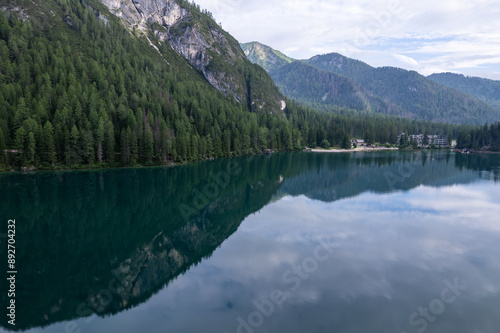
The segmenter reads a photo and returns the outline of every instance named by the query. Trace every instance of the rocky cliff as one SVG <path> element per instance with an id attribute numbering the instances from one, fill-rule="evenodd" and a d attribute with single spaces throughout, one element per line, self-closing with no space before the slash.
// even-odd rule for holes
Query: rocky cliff
<path id="1" fill-rule="evenodd" d="M 161 43 L 166 43 L 186 60 L 203 75 L 212 86 L 227 96 L 233 96 L 239 103 L 247 103 L 251 109 L 264 109 L 270 111 L 282 109 L 282 97 L 270 78 L 263 77 L 260 69 L 250 64 L 244 54 L 237 41 L 217 25 L 210 15 L 202 11 L 197 7 L 181 0 L 101 0 L 108 8 L 110 12 L 123 20 L 124 24 L 134 31 L 140 32 L 149 39 L 152 46 L 156 48 L 155 43 L 156 39 Z"/>

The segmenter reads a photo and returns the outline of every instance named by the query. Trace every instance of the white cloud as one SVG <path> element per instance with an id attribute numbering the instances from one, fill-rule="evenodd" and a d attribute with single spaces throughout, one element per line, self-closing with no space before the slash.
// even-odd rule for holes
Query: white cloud
<path id="1" fill-rule="evenodd" d="M 393 57 L 399 61 L 409 66 L 416 68 L 420 66 L 418 62 L 414 59 L 410 57 L 404 55 L 398 54 L 394 54 Z"/>
<path id="2" fill-rule="evenodd" d="M 380 1 L 354 0 L 350 1 L 340 0 L 312 0 L 307 2 L 300 0 L 196 0 L 201 7 L 210 10 L 225 29 L 242 42 L 258 41 L 284 52 L 289 56 L 300 59 L 308 58 L 319 53 L 339 52 L 366 62 L 374 66 L 399 66 L 404 68 L 417 70 L 423 74 L 446 71 L 463 72 L 469 75 L 478 75 L 498 79 L 500 70 L 500 5 L 497 0 L 452 0 L 432 1 L 388 0 Z"/>

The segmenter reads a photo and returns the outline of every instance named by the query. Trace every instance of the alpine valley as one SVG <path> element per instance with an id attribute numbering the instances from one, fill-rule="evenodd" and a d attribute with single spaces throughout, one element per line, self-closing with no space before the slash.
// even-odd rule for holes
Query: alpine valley
<path id="1" fill-rule="evenodd" d="M 0 282 L 0 333 L 196 333 L 413 332 L 494 333 L 500 326 L 500 223 L 500 117 L 498 82 L 445 73 L 428 77 L 398 68 L 376 68 L 334 53 L 298 61 L 259 43 L 241 44 L 219 25 L 210 12 L 187 0 L 0 0 L 0 209 L 4 226 L 0 231 L 0 253 L 4 275 Z M 254 10 L 262 1 L 218 1 Z"/>
<path id="2" fill-rule="evenodd" d="M 306 61 L 297 61 L 258 43 L 241 45 L 215 21 L 211 13 L 186 0 L 3 0 L 0 9 L 0 170 L 88 168 L 127 166 L 180 164 L 207 159 L 277 151 L 289 151 L 318 146 L 350 148 L 350 139 L 358 137 L 386 145 L 397 145 L 399 133 L 433 133 L 455 138 L 473 128 L 455 126 L 455 124 L 481 124 L 500 120 L 500 109 L 488 104 L 489 97 L 482 100 L 424 77 L 416 73 L 393 68 L 373 68 L 363 63 L 335 54 L 314 57 Z M 482 142 L 491 141 L 493 130 L 488 129 Z"/>

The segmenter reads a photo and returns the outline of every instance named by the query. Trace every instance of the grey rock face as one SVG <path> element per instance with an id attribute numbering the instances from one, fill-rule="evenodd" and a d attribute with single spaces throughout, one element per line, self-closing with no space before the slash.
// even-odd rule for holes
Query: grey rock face
<path id="1" fill-rule="evenodd" d="M 187 9 L 178 4 L 175 0 L 101 0 L 110 10 L 114 14 L 124 20 L 129 26 L 138 28 L 145 32 L 152 29 L 162 42 L 168 42 L 173 49 L 187 60 L 193 67 L 202 72 L 205 77 L 211 85 L 228 96 L 232 95 L 239 103 L 247 99 L 244 79 L 228 73 L 210 69 L 215 53 L 233 65 L 240 58 L 246 58 L 241 50 L 235 52 L 227 39 L 218 26 L 214 27 L 209 24 L 209 28 L 201 27 L 201 23 L 193 20 L 193 14 Z"/>
<path id="2" fill-rule="evenodd" d="M 140 16 L 136 9 L 131 0 L 101 0 L 101 2 L 107 6 L 112 13 L 118 17 L 123 19 L 130 25 L 136 25 L 140 20 Z"/>

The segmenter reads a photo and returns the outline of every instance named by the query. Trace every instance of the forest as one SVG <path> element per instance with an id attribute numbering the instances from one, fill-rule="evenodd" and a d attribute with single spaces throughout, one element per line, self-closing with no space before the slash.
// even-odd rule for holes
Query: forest
<path id="1" fill-rule="evenodd" d="M 496 151 L 500 151 L 500 123 L 496 123 L 489 126 L 486 124 L 481 127 L 476 127 L 468 130 L 462 129 L 458 132 L 457 137 L 457 144 L 456 148 L 460 149 L 485 150 Z"/>
<path id="2" fill-rule="evenodd" d="M 457 136 L 458 131 L 472 131 L 472 127 L 443 124 L 380 115 L 340 108 L 335 112 L 320 112 L 288 101 L 284 112 L 272 112 L 255 110 L 215 90 L 205 79 L 174 51 L 164 45 L 160 55 L 146 40 L 133 35 L 116 20 L 103 19 L 87 1 L 60 1 L 56 4 L 65 12 L 62 22 L 38 20 L 22 20 L 0 11 L 0 169 L 6 170 L 17 169 L 22 166 L 33 166 L 40 169 L 180 164 L 206 159 L 259 153 L 269 149 L 275 151 L 287 151 L 316 146 L 326 142 L 332 146 L 346 146 L 351 137 L 365 138 L 373 142 L 396 144 L 399 132 L 416 133 L 425 132 Z"/>
<path id="3" fill-rule="evenodd" d="M 438 74 L 431 74 L 428 78 L 434 81 L 445 85 L 463 92 L 469 95 L 474 96 L 486 102 L 497 109 L 500 108 L 500 81 L 476 77 L 469 77 L 461 74 L 447 73 L 442 73 Z"/>

